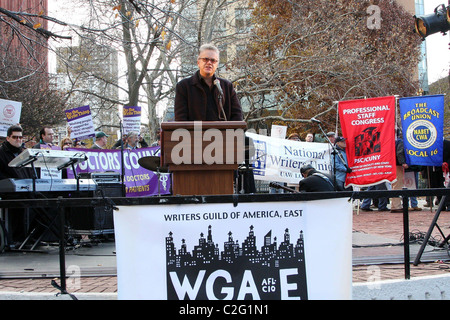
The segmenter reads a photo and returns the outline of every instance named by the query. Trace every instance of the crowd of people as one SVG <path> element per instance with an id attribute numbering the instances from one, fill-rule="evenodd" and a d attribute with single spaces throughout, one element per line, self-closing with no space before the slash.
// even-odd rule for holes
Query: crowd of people
<path id="1" fill-rule="evenodd" d="M 298 191 L 302 192 L 351 191 L 353 187 L 345 187 L 345 183 L 346 177 L 351 171 L 348 165 L 346 151 L 346 139 L 335 134 L 335 132 L 328 132 L 325 139 L 333 146 L 331 154 L 331 163 L 332 171 L 328 174 L 319 172 L 309 164 L 305 165 L 299 170 L 303 178 L 297 187 L 286 183 L 271 183 L 270 193 L 278 193 Z M 414 177 L 416 189 L 419 187 L 419 173 L 426 182 L 426 188 L 441 188 L 445 187 L 444 176 L 450 162 L 450 140 L 443 140 L 443 166 L 427 167 L 413 165 L 409 166 L 406 161 L 401 131 L 396 131 L 397 137 L 395 144 L 396 162 L 396 173 L 397 179 L 393 183 L 381 182 L 378 184 L 363 188 L 362 190 L 372 191 L 381 190 L 401 190 L 404 185 L 405 173 L 410 172 Z M 397 197 L 391 198 L 382 197 L 373 199 L 369 198 L 363 200 L 360 205 L 361 211 L 373 211 L 375 207 L 380 211 L 403 212 L 401 199 Z M 421 211 L 422 209 L 419 205 L 417 197 L 409 197 L 410 201 L 410 211 Z M 425 206 L 437 205 L 442 198 L 436 196 L 434 204 L 432 197 L 427 197 Z M 292 133 L 286 138 L 290 140 L 302 141 L 298 133 Z M 314 142 L 314 134 L 306 133 L 304 142 Z M 450 211 L 450 199 L 448 199 L 444 205 L 443 210 Z M 388 206 L 390 203 L 390 210 Z"/>

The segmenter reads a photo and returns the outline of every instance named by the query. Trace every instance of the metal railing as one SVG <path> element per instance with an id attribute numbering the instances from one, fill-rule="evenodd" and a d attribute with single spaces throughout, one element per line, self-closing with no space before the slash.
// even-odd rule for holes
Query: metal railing
<path id="1" fill-rule="evenodd" d="M 410 279 L 410 251 L 409 228 L 409 216 L 408 205 L 410 197 L 427 196 L 442 196 L 441 202 L 427 234 L 428 238 L 436 224 L 440 213 L 450 192 L 450 188 L 437 188 L 439 189 L 391 190 L 362 191 L 319 192 L 309 193 L 253 194 L 213 195 L 173 196 L 158 196 L 143 198 L 109 197 L 73 198 L 19 199 L 10 200 L 4 198 L 0 200 L 0 208 L 56 208 L 60 219 L 59 240 L 60 288 L 62 294 L 67 294 L 66 285 L 65 252 L 66 243 L 65 238 L 65 209 L 80 207 L 107 207 L 115 209 L 119 206 L 124 205 L 128 206 L 174 204 L 232 203 L 236 207 L 239 203 L 250 202 L 298 201 L 325 200 L 323 199 L 346 198 L 350 200 L 361 200 L 367 198 L 389 198 L 400 197 L 403 203 L 404 265 L 405 279 Z M 413 264 L 419 263 L 420 259 L 419 254 Z M 423 253 L 423 247 L 419 253 Z"/>

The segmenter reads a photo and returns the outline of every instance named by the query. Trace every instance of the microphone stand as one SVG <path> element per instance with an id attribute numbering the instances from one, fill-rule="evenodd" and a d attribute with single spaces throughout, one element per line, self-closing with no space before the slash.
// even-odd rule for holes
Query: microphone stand
<path id="1" fill-rule="evenodd" d="M 126 197 L 125 184 L 125 174 L 124 157 L 124 153 L 123 134 L 123 125 L 122 120 L 119 116 L 119 128 L 121 137 L 120 137 L 121 157 L 121 169 L 122 189 L 122 197 Z"/>
<path id="2" fill-rule="evenodd" d="M 323 129 L 319 120 L 314 120 L 316 121 L 311 121 L 317 123 L 317 126 L 318 124 L 320 130 L 327 140 L 327 141 L 331 146 L 333 150 L 332 154 L 335 155 L 337 155 L 346 168 L 348 174 L 349 173 L 352 171 L 340 153 L 337 149 L 335 145 L 332 143 L 331 142 L 326 134 Z M 334 183 L 335 191 L 337 191 L 337 188 L 335 174 L 335 167 L 336 163 L 335 158 L 334 156 Z"/>
<path id="3" fill-rule="evenodd" d="M 218 95 L 219 111 L 220 115 L 219 116 L 219 120 L 227 121 L 227 119 L 223 106 L 223 100 L 224 96 L 220 85 L 220 81 L 216 79 L 213 83 L 217 88 L 218 90 Z M 224 118 L 222 119 L 221 120 L 221 115 Z"/>

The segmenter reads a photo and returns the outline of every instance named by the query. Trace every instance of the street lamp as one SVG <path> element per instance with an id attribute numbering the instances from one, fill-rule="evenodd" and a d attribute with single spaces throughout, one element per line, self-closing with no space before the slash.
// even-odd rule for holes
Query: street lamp
<path id="1" fill-rule="evenodd" d="M 450 30 L 450 5 L 446 8 L 443 3 L 434 9 L 434 13 L 432 14 L 421 16 L 414 16 L 415 20 L 415 32 L 419 34 L 424 40 L 427 36 L 441 31 L 444 35 L 446 31 Z"/>

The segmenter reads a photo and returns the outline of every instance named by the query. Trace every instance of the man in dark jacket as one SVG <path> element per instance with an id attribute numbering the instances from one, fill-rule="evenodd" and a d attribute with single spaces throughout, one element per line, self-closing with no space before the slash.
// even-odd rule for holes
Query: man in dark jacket
<path id="1" fill-rule="evenodd" d="M 19 178 L 17 179 L 31 178 L 33 177 L 31 168 L 18 168 L 10 167 L 7 165 L 25 149 L 22 146 L 22 129 L 19 125 L 14 125 L 7 129 L 7 135 L 6 140 L 0 147 L 0 180 L 10 178 Z"/>
<path id="2" fill-rule="evenodd" d="M 11 178 L 18 179 L 33 178 L 33 172 L 31 168 L 20 168 L 10 167 L 7 165 L 25 149 L 22 146 L 22 128 L 16 124 L 8 128 L 6 140 L 0 147 L 0 180 Z M 8 244 L 17 241 L 22 241 L 26 234 L 26 214 L 25 210 L 18 208 L 10 208 L 6 216 L 7 220 L 7 225 L 9 226 L 8 235 Z"/>
<path id="3" fill-rule="evenodd" d="M 175 113 L 175 121 L 243 121 L 242 109 L 236 93 L 231 82 L 221 78 L 216 77 L 215 72 L 218 66 L 219 60 L 219 50 L 213 45 L 206 44 L 200 47 L 197 62 L 199 69 L 194 75 L 179 82 L 176 87 L 175 105 L 174 109 Z"/>
<path id="4" fill-rule="evenodd" d="M 310 192 L 331 191 L 335 191 L 334 184 L 333 186 L 332 178 L 325 174 L 321 173 L 317 171 L 310 165 L 305 165 L 301 167 L 300 171 L 304 179 L 300 180 L 299 184 L 299 188 L 300 192 Z"/>
<path id="5" fill-rule="evenodd" d="M 51 149 L 53 146 L 53 142 L 54 132 L 52 128 L 48 126 L 44 126 L 40 131 L 39 136 L 39 142 L 33 146 L 33 149 Z"/>

